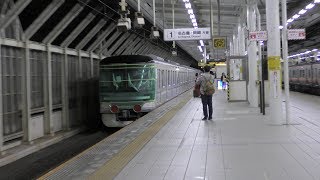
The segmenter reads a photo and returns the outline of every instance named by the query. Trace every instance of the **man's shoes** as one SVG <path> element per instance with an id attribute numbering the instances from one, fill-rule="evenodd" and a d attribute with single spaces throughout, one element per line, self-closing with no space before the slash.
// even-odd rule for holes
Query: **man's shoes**
<path id="1" fill-rule="evenodd" d="M 207 120 L 207 117 L 205 117 L 201 120 Z"/>
<path id="2" fill-rule="evenodd" d="M 209 117 L 208 120 L 212 120 L 212 117 Z"/>

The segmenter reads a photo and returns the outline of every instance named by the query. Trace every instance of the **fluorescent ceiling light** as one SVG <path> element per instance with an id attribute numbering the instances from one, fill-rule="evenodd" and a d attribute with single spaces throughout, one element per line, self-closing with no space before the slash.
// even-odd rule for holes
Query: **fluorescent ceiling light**
<path id="1" fill-rule="evenodd" d="M 197 23 L 196 19 L 191 19 L 192 23 Z"/>
<path id="2" fill-rule="evenodd" d="M 183 2 L 189 2 L 189 0 L 183 0 Z"/>
<path id="3" fill-rule="evenodd" d="M 314 49 L 312 50 L 313 52 L 318 51 L 318 49 Z M 319 0 L 319 1 L 320 1 L 320 0 Z"/>
<path id="4" fill-rule="evenodd" d="M 298 14 L 296 14 L 291 18 L 296 19 L 300 17 L 300 15 Z"/>
<path id="5" fill-rule="evenodd" d="M 194 14 L 193 11 L 193 9 L 188 9 L 188 14 Z"/>
<path id="6" fill-rule="evenodd" d="M 315 5 L 316 4 L 311 3 L 307 5 L 305 9 L 312 9 Z"/>
<path id="7" fill-rule="evenodd" d="M 279 26 L 279 29 L 283 29 L 283 26 Z"/>
<path id="8" fill-rule="evenodd" d="M 191 3 L 185 3 L 185 7 L 188 9 L 191 8 Z"/>
<path id="9" fill-rule="evenodd" d="M 199 46 L 198 47 L 201 53 L 202 52 L 203 52 L 202 48 L 203 47 Z"/>
<path id="10" fill-rule="evenodd" d="M 320 3 L 320 0 L 315 0 L 314 3 Z"/>
<path id="11" fill-rule="evenodd" d="M 306 13 L 308 11 L 304 9 L 303 9 L 301 10 L 300 10 L 298 14 L 302 15 Z"/>
<path id="12" fill-rule="evenodd" d="M 190 19 L 195 19 L 195 15 L 194 14 L 190 14 Z"/>
<path id="13" fill-rule="evenodd" d="M 294 19 L 288 19 L 287 23 L 288 21 L 289 23 L 294 21 Z"/>
<path id="14" fill-rule="evenodd" d="M 203 40 L 198 41 L 200 42 L 201 46 L 204 46 L 204 44 Z"/>
<path id="15" fill-rule="evenodd" d="M 193 23 L 193 26 L 198 26 L 198 24 L 197 23 Z"/>

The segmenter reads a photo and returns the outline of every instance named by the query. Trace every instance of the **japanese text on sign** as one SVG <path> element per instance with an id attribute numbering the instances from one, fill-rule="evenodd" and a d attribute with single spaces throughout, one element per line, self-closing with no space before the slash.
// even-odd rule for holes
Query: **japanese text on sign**
<path id="1" fill-rule="evenodd" d="M 267 32 L 265 31 L 258 31 L 256 32 L 251 32 L 249 33 L 249 37 L 250 41 L 266 41 L 268 39 Z"/>
<path id="2" fill-rule="evenodd" d="M 306 36 L 305 29 L 288 29 L 288 40 L 301 40 L 306 39 Z"/>
<path id="3" fill-rule="evenodd" d="M 164 40 L 167 41 L 186 40 L 201 40 L 210 39 L 211 37 L 211 35 L 210 28 L 200 28 L 196 29 L 192 28 L 186 28 L 184 29 L 164 29 Z"/>

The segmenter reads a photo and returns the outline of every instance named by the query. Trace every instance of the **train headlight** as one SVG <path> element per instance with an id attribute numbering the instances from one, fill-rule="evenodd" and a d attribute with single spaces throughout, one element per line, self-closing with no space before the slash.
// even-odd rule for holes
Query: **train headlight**
<path id="1" fill-rule="evenodd" d="M 135 113 L 136 112 L 141 112 L 142 108 L 141 105 L 134 105 L 133 109 Z"/>
<path id="2" fill-rule="evenodd" d="M 110 110 L 112 113 L 118 113 L 119 111 L 119 109 L 117 105 L 111 105 Z"/>

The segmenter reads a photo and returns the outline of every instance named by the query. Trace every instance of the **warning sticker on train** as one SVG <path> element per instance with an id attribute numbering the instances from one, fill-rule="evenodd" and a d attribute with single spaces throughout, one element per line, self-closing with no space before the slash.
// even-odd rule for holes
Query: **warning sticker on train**
<path id="1" fill-rule="evenodd" d="M 182 29 L 164 29 L 164 41 L 168 41 L 187 40 L 200 40 L 211 39 L 211 35 L 210 28 L 196 28 L 198 29 L 190 28 L 186 28 Z"/>

